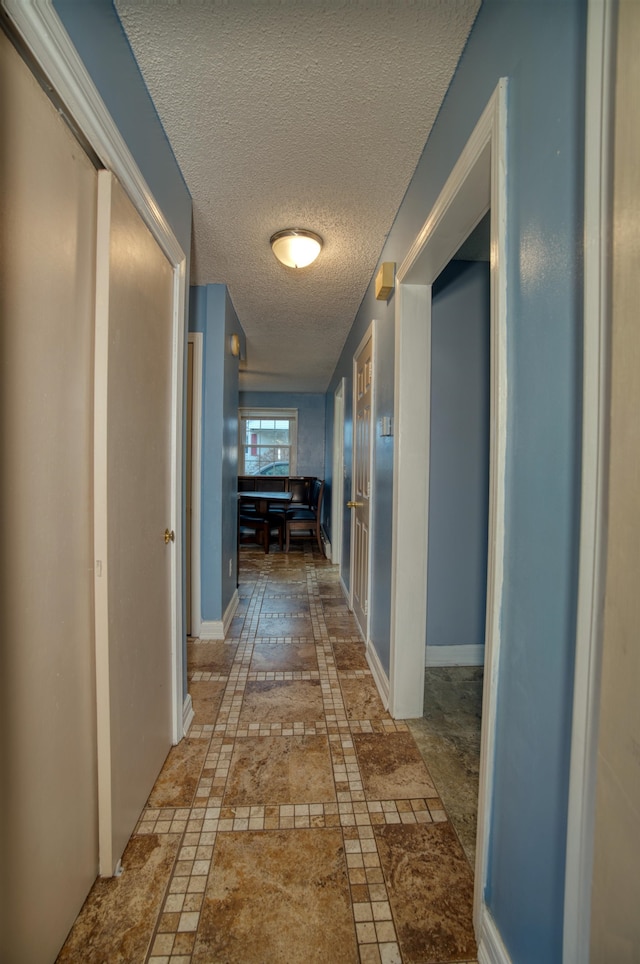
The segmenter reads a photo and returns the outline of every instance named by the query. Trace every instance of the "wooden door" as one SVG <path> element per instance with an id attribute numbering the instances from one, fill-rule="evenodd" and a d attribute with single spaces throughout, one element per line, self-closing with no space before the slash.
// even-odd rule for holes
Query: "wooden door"
<path id="1" fill-rule="evenodd" d="M 115 178 L 106 171 L 99 174 L 96 339 L 96 469 L 96 605 L 100 859 L 100 872 L 107 876 L 115 869 L 172 743 L 172 695 L 171 554 L 176 550 L 173 541 L 165 542 L 165 530 L 171 530 L 171 379 L 173 311 L 173 269 Z"/>
<path id="2" fill-rule="evenodd" d="M 366 642 L 368 638 L 370 541 L 371 467 L 371 431 L 373 384 L 373 338 L 370 334 L 354 360 L 354 438 L 352 499 L 349 505 L 352 511 L 352 564 L 351 579 L 353 612 Z"/>

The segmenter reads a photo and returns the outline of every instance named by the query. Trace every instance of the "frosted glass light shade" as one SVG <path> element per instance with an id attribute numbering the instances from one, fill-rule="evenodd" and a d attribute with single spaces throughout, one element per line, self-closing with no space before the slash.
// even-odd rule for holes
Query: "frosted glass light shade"
<path id="1" fill-rule="evenodd" d="M 286 229 L 276 233 L 271 237 L 270 241 L 274 255 L 283 264 L 289 267 L 302 268 L 311 264 L 319 255 L 322 245 L 322 238 L 313 232 L 300 229 Z"/>

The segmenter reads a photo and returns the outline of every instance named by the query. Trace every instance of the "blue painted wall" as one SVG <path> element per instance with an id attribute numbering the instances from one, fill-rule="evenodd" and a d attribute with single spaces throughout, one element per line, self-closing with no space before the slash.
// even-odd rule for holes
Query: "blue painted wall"
<path id="1" fill-rule="evenodd" d="M 111 0 L 53 0 L 54 7 L 136 162 L 152 193 L 170 224 L 188 260 L 191 244 L 191 198 L 130 46 Z"/>
<path id="2" fill-rule="evenodd" d="M 561 960 L 570 731 L 575 638 L 576 582 L 578 549 L 584 89 L 586 3 L 581 0 L 484 0 L 455 76 L 379 260 L 401 263 L 432 207 L 500 77 L 509 78 L 507 251 L 508 255 L 508 439 L 506 493 L 506 549 L 493 815 L 489 849 L 488 904 L 513 961 L 551 964 Z M 388 642 L 391 535 L 390 461 L 377 446 L 375 479 L 377 510 L 373 525 L 376 555 L 373 571 L 372 640 L 385 667 L 389 667 Z M 350 332 L 327 394 L 327 426 L 332 424 L 333 392 L 340 376 L 347 376 L 347 463 L 351 469 L 351 358 L 371 318 L 380 319 L 381 349 L 375 371 L 381 406 L 394 376 L 390 333 L 393 329 L 394 301 L 376 302 L 371 284 Z M 349 555 L 345 555 L 342 574 L 348 579 Z"/>
<path id="3" fill-rule="evenodd" d="M 325 395 L 313 393 L 240 392 L 240 407 L 277 408 L 298 409 L 297 465 L 295 474 L 323 477 L 325 461 Z"/>
<path id="4" fill-rule="evenodd" d="M 201 484 L 201 616 L 204 621 L 218 621 L 222 619 L 236 588 L 237 552 L 237 536 L 235 510 L 237 482 L 238 359 L 231 355 L 229 344 L 231 335 L 236 332 L 243 341 L 244 336 L 225 285 L 192 286 L 190 293 L 189 331 L 203 333 L 203 372 Z M 231 576 L 228 568 L 231 560 Z"/>
<path id="5" fill-rule="evenodd" d="M 486 601 L 489 448 L 489 384 L 490 288 L 488 263 L 452 261 L 433 285 L 432 300 L 430 454 L 427 622 L 427 647 L 484 644 Z"/>

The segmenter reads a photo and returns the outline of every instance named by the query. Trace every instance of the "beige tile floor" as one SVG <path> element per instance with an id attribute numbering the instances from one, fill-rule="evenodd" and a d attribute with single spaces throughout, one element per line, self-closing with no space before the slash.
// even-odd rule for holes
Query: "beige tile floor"
<path id="1" fill-rule="evenodd" d="M 421 753 L 426 761 L 443 803 L 472 867 L 475 863 L 477 812 L 479 785 L 481 724 L 482 711 L 483 667 L 450 666 L 446 667 L 428 667 L 425 673 L 424 719 L 406 721 Z"/>
<path id="2" fill-rule="evenodd" d="M 123 876 L 96 882 L 58 958 L 59 962 L 167 964 L 276 964 L 349 964 L 441 963 L 474 961 L 476 952 L 472 926 L 473 872 L 407 725 L 390 719 L 378 696 L 355 624 L 343 600 L 336 570 L 309 543 L 288 553 L 241 550 L 240 604 L 227 642 L 188 641 L 188 678 L 196 716 L 187 739 L 171 751 L 123 857 Z"/>

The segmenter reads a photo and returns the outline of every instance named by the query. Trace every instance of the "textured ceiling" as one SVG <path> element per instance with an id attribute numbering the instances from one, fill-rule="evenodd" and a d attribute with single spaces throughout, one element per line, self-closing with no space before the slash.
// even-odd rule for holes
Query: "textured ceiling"
<path id="1" fill-rule="evenodd" d="M 247 338 L 247 357 L 241 364 L 241 388 L 251 390 L 324 392 L 458 62 L 481 0 L 293 0 L 116 0 L 117 10 L 193 198 L 192 284 L 226 283 Z M 315 265 L 298 271 L 280 266 L 269 248 L 269 238 L 277 229 L 306 226 L 322 235 L 325 245 Z"/>

